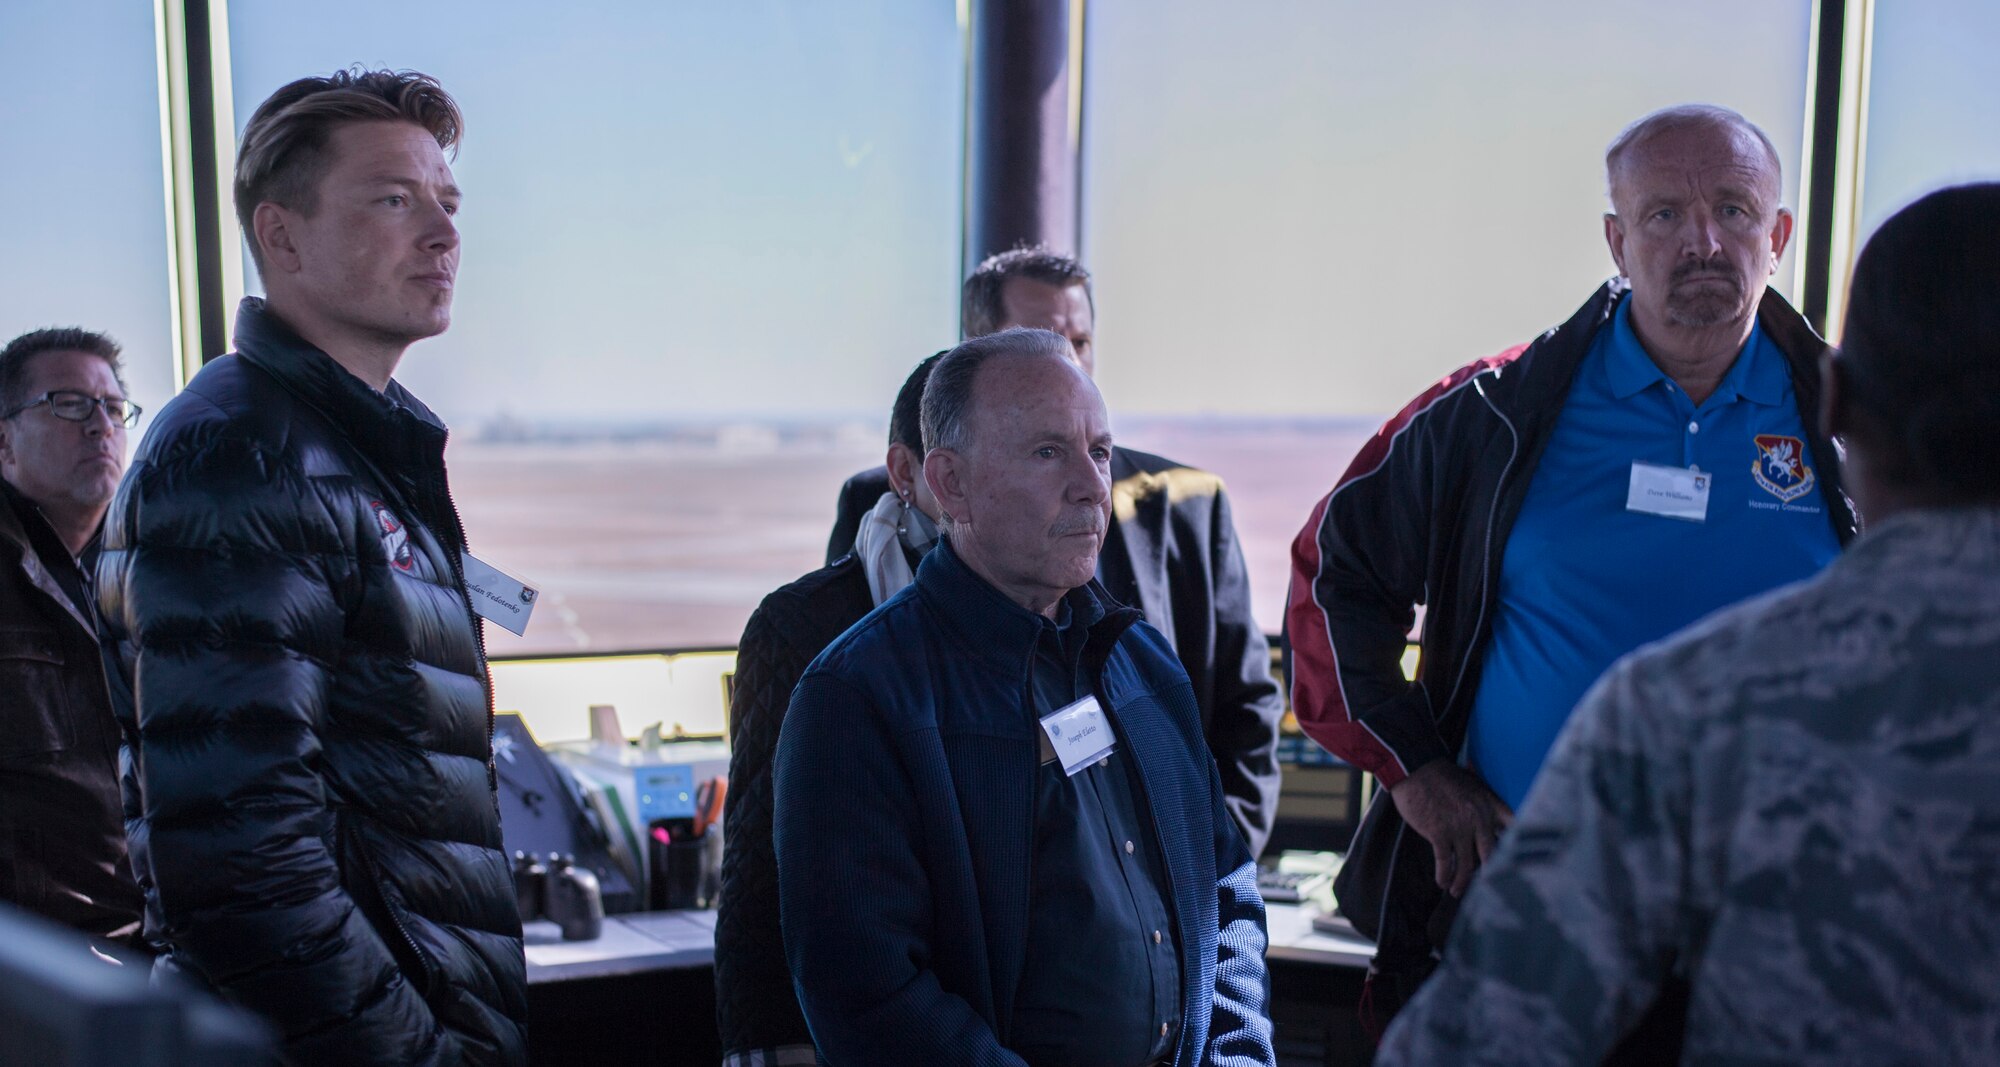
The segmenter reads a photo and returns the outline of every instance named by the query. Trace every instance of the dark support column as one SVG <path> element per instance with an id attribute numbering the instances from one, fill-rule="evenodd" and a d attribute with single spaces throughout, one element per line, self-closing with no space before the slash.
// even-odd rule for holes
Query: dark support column
<path id="1" fill-rule="evenodd" d="M 1845 43 L 1846 0 L 1821 0 L 1818 6 L 1818 21 L 1813 28 L 1814 74 L 1807 123 L 1810 169 L 1800 177 L 1805 191 L 1806 217 L 1797 221 L 1804 241 L 1801 251 L 1804 259 L 1798 309 L 1823 336 L 1826 332 L 1832 277 L 1832 257 L 1839 169 L 1840 102 L 1844 78 L 1843 63 Z"/>
<path id="2" fill-rule="evenodd" d="M 229 350 L 229 309 L 225 307 L 222 255 L 236 253 L 236 249 L 223 247 L 219 214 L 225 204 L 221 183 L 231 178 L 218 173 L 215 138 L 216 120 L 215 65 L 212 53 L 211 8 L 207 0 L 182 0 L 191 177 L 198 326 L 201 361 L 212 360 Z"/>
<path id="3" fill-rule="evenodd" d="M 171 212 L 167 224 L 179 293 L 176 313 L 182 375 L 191 378 L 205 360 L 213 360 L 228 350 L 230 325 L 224 256 L 234 255 L 234 226 L 223 226 L 230 176 L 227 163 L 216 160 L 216 137 L 228 135 L 231 120 L 217 109 L 228 98 L 227 85 L 218 100 L 215 51 L 227 19 L 225 0 L 167 0 L 163 7 L 166 66 L 166 145 Z"/>
<path id="4" fill-rule="evenodd" d="M 987 255 L 1023 244 L 1041 243 L 1066 254 L 1075 254 L 1079 244 L 1078 152 L 1071 135 L 1071 79 L 1082 75 L 1070 69 L 1071 4 L 1084 0 L 974 0 L 972 6 L 968 98 L 966 202 L 964 208 L 964 267 L 967 272 Z"/>

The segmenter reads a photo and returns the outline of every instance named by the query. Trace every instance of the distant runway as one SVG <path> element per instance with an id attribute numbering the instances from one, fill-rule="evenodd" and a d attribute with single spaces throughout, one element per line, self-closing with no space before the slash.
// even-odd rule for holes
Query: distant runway
<path id="1" fill-rule="evenodd" d="M 489 626 L 488 645 L 494 656 L 736 644 L 747 617 L 766 593 L 821 565 L 838 489 L 847 475 L 882 462 L 882 448 L 859 444 L 851 436 L 795 445 L 765 440 L 750 448 L 707 448 L 657 442 L 496 443 L 454 440 L 448 458 L 454 491 L 475 554 L 539 588 L 543 594 L 525 639 Z M 1121 443 L 1216 472 L 1226 480 L 1249 567 L 1257 617 L 1271 633 L 1279 627 L 1289 567 L 1289 545 L 1307 515 L 1372 431 L 1372 424 L 1151 418 L 1121 428 Z"/>

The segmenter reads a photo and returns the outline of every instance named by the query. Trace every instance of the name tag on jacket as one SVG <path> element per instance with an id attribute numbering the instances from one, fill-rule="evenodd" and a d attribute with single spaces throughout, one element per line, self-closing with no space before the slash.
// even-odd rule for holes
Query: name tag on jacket
<path id="1" fill-rule="evenodd" d="M 523 635 L 529 621 L 537 595 L 537 591 L 466 552 L 462 564 L 469 598 L 476 614 L 518 635 Z"/>
<path id="2" fill-rule="evenodd" d="M 1087 697 L 1055 711 L 1040 720 L 1043 731 L 1067 775 L 1073 776 L 1088 765 L 1108 755 L 1115 747 L 1115 737 L 1105 714 L 1094 696 Z"/>

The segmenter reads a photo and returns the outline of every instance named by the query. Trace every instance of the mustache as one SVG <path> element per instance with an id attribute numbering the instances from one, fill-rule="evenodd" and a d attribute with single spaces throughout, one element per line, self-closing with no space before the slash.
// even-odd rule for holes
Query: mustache
<path id="1" fill-rule="evenodd" d="M 1077 511 L 1059 518 L 1049 529 L 1048 536 L 1052 538 L 1085 533 L 1102 535 L 1106 530 L 1107 524 L 1103 511 L 1094 508 Z"/>
<path id="2" fill-rule="evenodd" d="M 1740 288 L 1742 284 L 1742 279 L 1734 264 L 1724 258 L 1718 257 L 1710 260 L 1684 262 L 1677 265 L 1670 276 L 1670 282 L 1676 284 L 1686 281 L 1698 274 L 1716 276 L 1726 279 Z"/>

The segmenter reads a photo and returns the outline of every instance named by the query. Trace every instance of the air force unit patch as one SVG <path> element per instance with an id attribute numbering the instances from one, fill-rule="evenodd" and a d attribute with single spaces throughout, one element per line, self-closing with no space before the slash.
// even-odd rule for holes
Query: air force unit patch
<path id="1" fill-rule="evenodd" d="M 1815 473 L 1807 463 L 1805 444 L 1798 437 L 1765 434 L 1754 437 L 1757 452 L 1752 468 L 1754 482 L 1782 502 L 1791 502 L 1811 492 L 1815 486 Z"/>
<path id="2" fill-rule="evenodd" d="M 371 501 L 371 503 L 388 560 L 399 570 L 409 573 L 414 565 L 414 555 L 409 543 L 409 534 L 399 519 L 381 501 Z"/>

